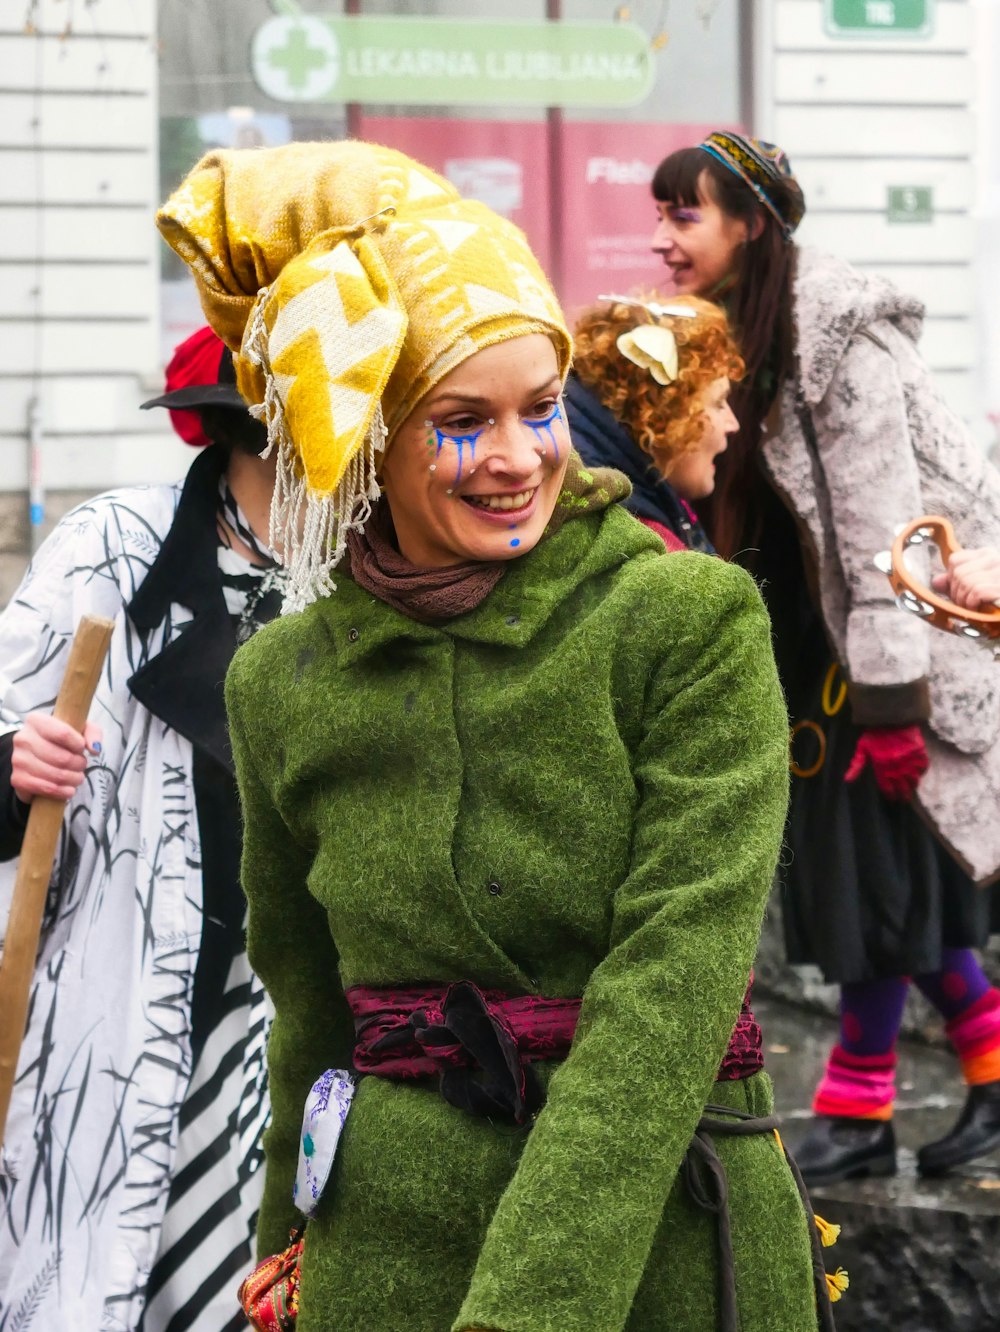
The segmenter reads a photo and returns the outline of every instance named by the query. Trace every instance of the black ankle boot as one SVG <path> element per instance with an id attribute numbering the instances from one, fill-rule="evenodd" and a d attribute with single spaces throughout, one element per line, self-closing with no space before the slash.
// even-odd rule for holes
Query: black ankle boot
<path id="1" fill-rule="evenodd" d="M 939 1175 L 988 1153 L 1000 1145 L 1000 1080 L 969 1088 L 965 1104 L 957 1122 L 946 1136 L 919 1149 L 917 1155 L 918 1169 L 923 1176 Z"/>
<path id="2" fill-rule="evenodd" d="M 816 1117 L 808 1134 L 791 1151 L 807 1186 L 825 1185 L 843 1180 L 892 1175 L 896 1173 L 896 1145 L 892 1122 L 862 1118 L 822 1116 Z"/>

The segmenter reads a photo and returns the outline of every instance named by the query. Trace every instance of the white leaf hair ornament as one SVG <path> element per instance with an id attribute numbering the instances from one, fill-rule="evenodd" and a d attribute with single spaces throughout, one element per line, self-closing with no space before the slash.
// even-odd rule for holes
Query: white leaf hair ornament
<path id="1" fill-rule="evenodd" d="M 652 324 L 640 324 L 635 328 L 620 335 L 615 342 L 619 350 L 627 359 L 641 368 L 649 371 L 656 382 L 665 386 L 676 380 L 678 373 L 678 351 L 675 337 L 668 328 Z"/>

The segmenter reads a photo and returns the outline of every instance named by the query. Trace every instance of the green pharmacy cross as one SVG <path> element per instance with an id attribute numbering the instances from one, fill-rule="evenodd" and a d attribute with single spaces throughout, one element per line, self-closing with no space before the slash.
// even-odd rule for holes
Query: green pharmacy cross
<path id="1" fill-rule="evenodd" d="M 309 36 L 304 26 L 293 26 L 288 29 L 284 47 L 275 47 L 270 51 L 268 59 L 273 69 L 283 72 L 290 90 L 300 92 L 308 87 L 310 75 L 313 71 L 326 70 L 330 53 L 322 47 L 310 44 Z"/>

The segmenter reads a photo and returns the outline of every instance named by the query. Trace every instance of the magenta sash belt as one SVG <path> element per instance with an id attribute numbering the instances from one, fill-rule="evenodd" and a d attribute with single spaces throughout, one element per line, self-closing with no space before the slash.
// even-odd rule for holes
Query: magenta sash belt
<path id="1" fill-rule="evenodd" d="M 449 1103 L 476 1114 L 523 1124 L 541 1107 L 544 1096 L 532 1062 L 565 1058 L 572 1042 L 582 1001 L 576 998 L 549 998 L 531 995 L 510 997 L 502 991 L 481 989 L 466 980 L 447 986 L 372 987 L 353 986 L 345 994 L 355 1020 L 356 1040 L 353 1063 L 357 1072 L 399 1080 L 439 1075 L 441 1093 Z M 761 1031 L 749 1006 L 750 986 L 716 1080 L 735 1080 L 748 1077 L 763 1068 Z"/>

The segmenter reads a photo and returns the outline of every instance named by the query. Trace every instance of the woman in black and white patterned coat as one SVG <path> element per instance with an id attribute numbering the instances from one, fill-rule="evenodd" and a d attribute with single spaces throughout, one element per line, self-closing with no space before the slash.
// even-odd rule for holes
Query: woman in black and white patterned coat
<path id="1" fill-rule="evenodd" d="M 133 487 L 100 496 L 68 513 L 45 542 L 0 621 L 0 857 L 0 933 L 4 927 L 30 797 L 72 791 L 49 895 L 26 1032 L 0 1166 L 0 1328 L 87 1332 L 220 1332 L 242 1326 L 234 1287 L 250 1263 L 260 1190 L 261 1136 L 267 1118 L 264 996 L 246 961 L 239 873 L 240 823 L 221 685 L 238 641 L 279 610 L 281 574 L 253 532 L 266 532 L 274 467 L 256 457 L 267 437 L 236 396 L 229 353 L 207 328 L 179 347 L 168 371 L 166 405 L 196 409 L 173 414 L 179 434 L 204 447 L 181 485 Z M 75 626 L 86 611 L 114 619 L 116 630 L 90 715 L 87 749 L 49 716 Z"/>
<path id="2" fill-rule="evenodd" d="M 715 494 L 701 515 L 719 552 L 744 563 L 758 576 L 772 617 L 776 651 L 792 718 L 792 798 L 783 902 L 790 961 L 815 963 L 841 987 L 841 1032 L 814 1100 L 815 1120 L 795 1155 L 809 1183 L 894 1171 L 892 1114 L 896 1041 L 910 976 L 943 1015 L 968 1087 L 965 1109 L 952 1132 L 917 1155 L 923 1174 L 938 1174 L 1000 1145 L 1000 992 L 990 985 L 972 951 L 991 931 L 991 896 L 974 885 L 1000 876 L 1000 674 L 983 649 L 898 612 L 888 580 L 872 564 L 899 525 L 927 511 L 945 514 L 967 546 L 995 544 L 1000 533 L 1000 480 L 961 421 L 940 400 L 917 348 L 924 308 L 885 280 L 792 242 L 806 202 L 780 147 L 720 131 L 661 162 L 652 184 L 660 221 L 653 242 L 677 291 L 712 297 L 727 306 L 749 373 L 732 396 L 740 431 L 719 463 Z"/>

